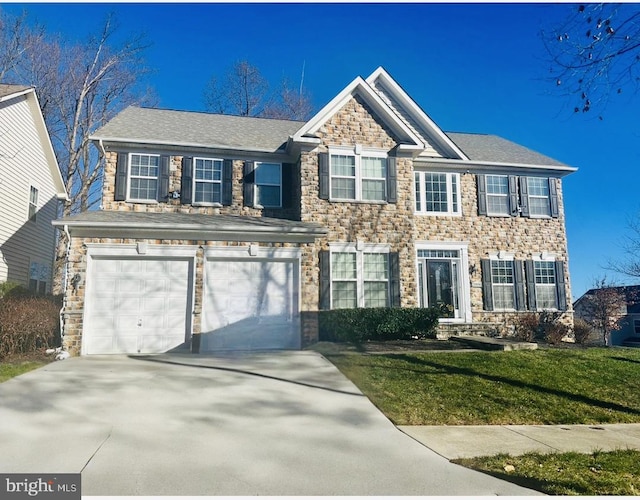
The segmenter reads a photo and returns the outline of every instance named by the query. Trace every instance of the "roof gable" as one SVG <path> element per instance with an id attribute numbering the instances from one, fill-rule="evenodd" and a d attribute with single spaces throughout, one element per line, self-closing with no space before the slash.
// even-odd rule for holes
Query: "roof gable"
<path id="1" fill-rule="evenodd" d="M 363 78 L 357 77 L 302 127 L 291 137 L 294 142 L 305 142 L 313 144 L 320 141 L 313 136 L 321 127 L 351 99 L 358 94 L 366 103 L 380 118 L 389 129 L 395 133 L 401 142 L 398 149 L 418 152 L 424 150 L 424 142 L 389 106 Z"/>

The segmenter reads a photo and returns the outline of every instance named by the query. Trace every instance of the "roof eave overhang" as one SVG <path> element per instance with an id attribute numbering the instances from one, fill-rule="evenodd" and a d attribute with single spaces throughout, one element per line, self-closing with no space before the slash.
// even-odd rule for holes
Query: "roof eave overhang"
<path id="1" fill-rule="evenodd" d="M 257 228 L 239 224 L 234 224 L 211 226 L 192 224 L 153 224 L 149 223 L 127 224 L 120 222 L 102 222 L 68 221 L 60 219 L 52 222 L 53 226 L 66 227 L 73 237 L 90 237 L 121 238 L 126 237 L 139 238 L 191 240 L 225 241 L 262 242 L 313 243 L 316 238 L 328 235 L 327 229 L 320 227 L 300 227 L 274 226 Z"/>
<path id="2" fill-rule="evenodd" d="M 33 87 L 30 87 L 25 89 L 8 94 L 0 97 L 0 102 L 2 102 L 10 100 L 35 91 Z"/>
<path id="3" fill-rule="evenodd" d="M 89 137 L 93 142 L 101 144 L 107 149 L 114 147 L 120 147 L 131 148 L 149 146 L 175 150 L 176 149 L 210 150 L 237 152 L 246 152 L 260 154 L 286 154 L 286 151 L 281 148 L 275 149 L 269 148 L 246 147 L 233 145 L 213 144 L 203 144 L 175 141 L 139 140 L 122 137 L 103 136 L 93 135 Z"/>
<path id="4" fill-rule="evenodd" d="M 450 164 L 453 168 L 477 171 L 502 170 L 515 170 L 537 172 L 543 171 L 552 172 L 562 177 L 570 174 L 576 172 L 578 168 L 565 165 L 550 165 L 528 164 L 481 161 L 467 161 L 451 159 L 431 158 L 423 158 L 416 159 L 416 166 L 427 165 L 438 165 L 444 167 Z"/>

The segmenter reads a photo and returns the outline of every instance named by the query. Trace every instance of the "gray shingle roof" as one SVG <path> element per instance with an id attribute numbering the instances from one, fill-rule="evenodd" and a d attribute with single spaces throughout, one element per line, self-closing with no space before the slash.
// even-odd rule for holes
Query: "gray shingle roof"
<path id="1" fill-rule="evenodd" d="M 94 133 L 92 137 L 125 142 L 139 142 L 157 144 L 167 144 L 225 148 L 254 151 L 277 151 L 305 122 L 192 112 L 138 107 L 131 106 L 127 108 Z"/>
<path id="2" fill-rule="evenodd" d="M 5 97 L 12 94 L 26 90 L 32 87 L 22 85 L 4 84 L 0 84 L 0 98 Z"/>
<path id="3" fill-rule="evenodd" d="M 446 133 L 450 138 L 467 156 L 472 161 L 545 166 L 567 167 L 567 165 L 554 159 L 498 136 L 494 135 L 462 133 Z"/>
<path id="4" fill-rule="evenodd" d="M 261 232 L 316 233 L 323 234 L 327 231 L 319 224 L 265 217 L 257 217 L 219 214 L 215 215 L 180 213 L 169 212 L 165 213 L 94 210 L 81 213 L 54 221 L 54 225 L 60 226 L 67 224 L 70 228 L 77 227 L 93 227 L 129 229 L 200 230 L 204 232 L 228 231 Z"/>

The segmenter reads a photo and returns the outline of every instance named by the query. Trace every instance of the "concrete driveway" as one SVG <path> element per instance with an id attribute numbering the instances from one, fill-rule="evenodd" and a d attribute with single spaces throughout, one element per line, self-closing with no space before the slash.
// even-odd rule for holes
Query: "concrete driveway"
<path id="1" fill-rule="evenodd" d="M 156 495 L 531 495 L 537 493 L 452 464 L 394 427 L 346 378 L 321 356 L 313 352 L 281 351 L 277 352 L 219 356 L 173 354 L 144 357 L 115 356 L 74 358 L 58 362 L 0 384 L 0 472 L 43 473 L 82 472 L 82 495 Z"/>

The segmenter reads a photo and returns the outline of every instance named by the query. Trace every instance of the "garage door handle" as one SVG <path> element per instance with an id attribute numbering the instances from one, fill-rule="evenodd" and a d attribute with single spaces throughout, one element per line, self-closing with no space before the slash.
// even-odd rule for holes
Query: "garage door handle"
<path id="1" fill-rule="evenodd" d="M 140 318 L 139 320 L 138 318 L 137 326 L 141 327 L 142 325 L 142 318 Z"/>

